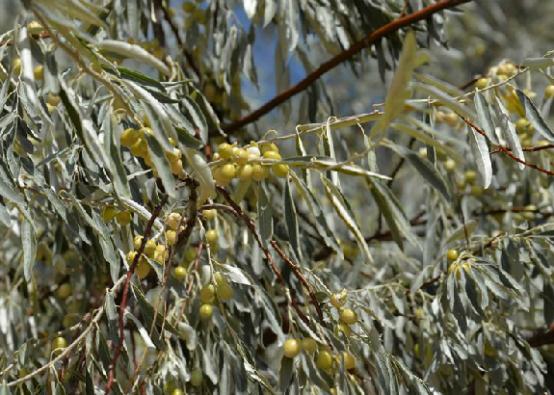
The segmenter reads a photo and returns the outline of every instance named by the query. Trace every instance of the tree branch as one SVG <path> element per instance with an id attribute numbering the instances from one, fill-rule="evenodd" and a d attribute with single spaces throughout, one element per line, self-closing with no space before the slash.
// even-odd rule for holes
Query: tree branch
<path id="1" fill-rule="evenodd" d="M 413 13 L 395 19 L 368 34 L 367 36 L 351 45 L 350 47 L 324 63 L 298 83 L 274 97 L 256 110 L 238 120 L 226 125 L 221 126 L 226 133 L 230 133 L 246 125 L 255 121 L 295 95 L 305 90 L 323 75 L 354 56 L 370 45 L 376 42 L 382 38 L 403 28 L 425 19 L 436 13 L 470 1 L 472 0 L 442 0 Z"/>

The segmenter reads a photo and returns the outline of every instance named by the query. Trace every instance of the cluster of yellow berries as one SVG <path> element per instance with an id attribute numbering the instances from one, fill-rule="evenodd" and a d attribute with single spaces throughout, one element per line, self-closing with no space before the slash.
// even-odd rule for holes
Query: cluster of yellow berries
<path id="1" fill-rule="evenodd" d="M 445 112 L 440 110 L 435 112 L 435 121 L 438 123 L 442 123 L 447 125 L 451 127 L 455 127 L 460 125 L 460 120 L 459 116 L 455 113 L 451 111 L 449 112 Z"/>
<path id="2" fill-rule="evenodd" d="M 146 135 L 153 135 L 153 131 L 150 127 L 146 126 L 139 129 L 129 128 L 124 130 L 120 137 L 121 145 L 129 149 L 132 155 L 142 158 L 146 164 L 148 166 L 152 168 L 153 164 L 148 147 Z M 169 138 L 169 142 L 174 148 L 171 150 L 165 152 L 166 158 L 168 159 L 172 173 L 178 176 L 183 176 L 184 174 L 181 151 L 176 146 L 176 142 L 171 138 Z"/>
<path id="3" fill-rule="evenodd" d="M 234 291 L 230 284 L 220 272 L 216 272 L 214 275 L 214 280 L 215 284 L 207 284 L 200 289 L 199 296 L 201 304 L 199 311 L 199 316 L 202 321 L 208 321 L 212 317 L 214 310 L 214 304 L 216 300 L 223 302 L 230 300 L 234 297 Z"/>
<path id="4" fill-rule="evenodd" d="M 166 216 L 165 222 L 167 229 L 164 234 L 166 243 L 158 243 L 153 239 L 147 240 L 144 247 L 143 254 L 139 259 L 136 267 L 135 272 L 141 280 L 150 274 L 151 268 L 146 258 L 147 257 L 160 264 L 164 264 L 170 254 L 166 246 L 173 246 L 177 241 L 177 232 L 183 228 L 181 224 L 182 218 L 179 213 L 173 212 Z M 132 264 L 143 242 L 143 236 L 137 234 L 133 241 L 134 249 L 127 254 L 127 260 L 129 264 Z M 186 276 L 186 268 L 179 264 L 173 271 L 174 277 L 178 280 L 183 280 Z"/>
<path id="5" fill-rule="evenodd" d="M 356 368 L 356 358 L 350 353 L 345 351 L 341 354 L 333 355 L 330 351 L 328 347 L 320 347 L 315 360 L 317 368 L 329 371 L 335 366 L 339 365 L 342 358 L 345 368 L 348 370 Z M 314 339 L 310 338 L 299 339 L 289 338 L 283 343 L 283 355 L 288 358 L 295 358 L 302 351 L 308 354 L 314 354 L 318 349 L 318 344 Z"/>
<path id="6" fill-rule="evenodd" d="M 105 222 L 109 222 L 115 219 L 118 224 L 124 226 L 130 223 L 132 219 L 132 215 L 130 211 L 124 210 L 120 210 L 113 206 L 109 205 L 103 208 L 102 214 L 102 218 Z"/>
<path id="7" fill-rule="evenodd" d="M 273 143 L 258 144 L 253 142 L 244 147 L 240 147 L 226 143 L 222 143 L 217 147 L 217 151 L 213 157 L 213 161 L 223 161 L 212 169 L 214 179 L 219 185 L 226 186 L 235 178 L 244 181 L 261 181 L 269 177 L 270 172 L 277 177 L 286 177 L 289 172 L 289 165 L 281 163 L 267 163 L 267 161 L 279 161 L 282 159 L 277 146 Z"/>
<path id="8" fill-rule="evenodd" d="M 329 301 L 338 311 L 339 315 L 339 322 L 337 327 L 338 331 L 343 333 L 345 336 L 349 336 L 351 333 L 351 329 L 350 327 L 358 322 L 358 318 L 357 313 L 353 310 L 349 308 L 343 308 L 347 300 L 347 294 L 345 290 L 340 291 L 342 292 L 335 293 L 330 296 Z"/>

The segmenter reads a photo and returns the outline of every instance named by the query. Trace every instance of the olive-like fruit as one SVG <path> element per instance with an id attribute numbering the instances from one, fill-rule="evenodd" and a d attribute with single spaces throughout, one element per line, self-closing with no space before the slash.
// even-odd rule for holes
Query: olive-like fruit
<path id="1" fill-rule="evenodd" d="M 285 357 L 289 358 L 293 358 L 297 356 L 300 353 L 301 349 L 301 343 L 296 339 L 286 339 L 283 345 L 283 352 Z"/>

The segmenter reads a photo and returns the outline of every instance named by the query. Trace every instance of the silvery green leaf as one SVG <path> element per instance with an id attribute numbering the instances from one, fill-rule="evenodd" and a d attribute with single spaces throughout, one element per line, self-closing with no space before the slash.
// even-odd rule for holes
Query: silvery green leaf
<path id="1" fill-rule="evenodd" d="M 477 162 L 477 166 L 479 173 L 481 176 L 482 184 L 485 189 L 489 187 L 491 183 L 492 179 L 492 167 L 490 155 L 488 145 L 485 137 L 480 134 L 471 128 L 470 133 L 470 143 L 475 158 Z"/>
<path id="2" fill-rule="evenodd" d="M 36 236 L 33 224 L 27 219 L 24 219 L 21 224 L 21 238 L 23 254 L 23 264 L 25 280 L 30 282 L 31 276 L 35 262 L 36 252 Z"/>
<path id="3" fill-rule="evenodd" d="M 511 122 L 508 111 L 507 111 L 502 102 L 502 101 L 497 98 L 497 104 L 500 111 L 502 123 L 503 128 L 502 129 L 503 134 L 506 138 L 509 147 L 515 156 L 516 157 L 523 161 L 525 160 L 524 154 L 522 149 L 521 144 L 517 135 L 515 125 Z M 517 162 L 519 169 L 523 170 L 525 167 L 524 163 Z"/>
<path id="4" fill-rule="evenodd" d="M 300 241 L 299 236 L 298 221 L 294 202 L 288 178 L 285 183 L 284 198 L 284 205 L 283 203 L 284 210 L 285 220 L 288 233 L 289 241 L 298 258 L 302 256 L 300 248 Z"/>
<path id="5" fill-rule="evenodd" d="M 481 127 L 485 132 L 489 138 L 493 138 L 495 135 L 495 127 L 486 99 L 476 90 L 474 94 L 474 99 L 477 115 L 477 119 Z"/>
<path id="6" fill-rule="evenodd" d="M 534 104 L 528 96 L 522 91 L 518 89 L 517 92 L 519 99 L 522 103 L 524 107 L 526 117 L 529 121 L 535 130 L 539 133 L 546 139 L 551 142 L 554 142 L 554 133 L 547 124 Z"/>

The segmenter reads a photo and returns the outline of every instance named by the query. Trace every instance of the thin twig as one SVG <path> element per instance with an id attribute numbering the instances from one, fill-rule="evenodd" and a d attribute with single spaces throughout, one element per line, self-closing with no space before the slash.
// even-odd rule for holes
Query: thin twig
<path id="1" fill-rule="evenodd" d="M 151 233 L 154 222 L 159 215 L 163 206 L 167 202 L 168 196 L 165 194 L 161 201 L 152 212 L 151 216 L 145 228 L 141 244 L 126 275 L 119 310 L 119 340 L 114 349 L 114 350 L 108 373 L 108 380 L 105 389 L 106 394 L 110 394 L 115 378 L 115 370 L 118 359 L 122 351 L 124 340 L 124 316 L 128 301 L 128 295 L 131 278 L 142 255 Z"/>

